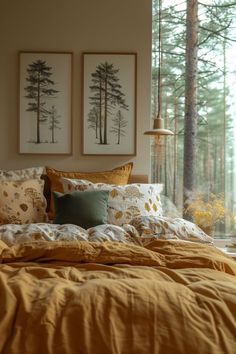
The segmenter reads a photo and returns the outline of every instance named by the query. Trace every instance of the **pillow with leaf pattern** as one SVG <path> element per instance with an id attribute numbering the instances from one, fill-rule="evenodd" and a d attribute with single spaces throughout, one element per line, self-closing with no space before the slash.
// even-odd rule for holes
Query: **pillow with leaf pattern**
<path id="1" fill-rule="evenodd" d="M 0 225 L 5 224 L 25 224 L 41 222 L 47 222 L 46 205 L 46 200 L 43 194 L 44 181 L 40 179 L 30 179 L 23 181 L 0 181 Z"/>
<path id="2" fill-rule="evenodd" d="M 150 216 L 139 216 L 134 218 L 130 223 L 137 231 L 139 235 L 145 238 L 153 238 L 151 237 L 162 239 L 176 239 L 194 242 L 209 243 L 213 244 L 213 239 L 205 233 L 195 224 L 189 221 L 182 218 L 174 218 L 162 216 L 155 217 L 148 215 Z"/>
<path id="3" fill-rule="evenodd" d="M 62 186 L 63 184 L 64 193 L 69 193 L 75 190 L 85 191 L 86 190 L 105 190 L 109 191 L 108 204 L 108 223 L 121 226 L 130 222 L 134 217 L 142 215 L 143 216 L 149 215 L 156 216 L 162 215 L 162 209 L 160 196 L 163 186 L 162 184 L 137 184 L 117 185 L 113 185 L 101 183 L 95 183 L 85 180 L 61 178 Z"/>

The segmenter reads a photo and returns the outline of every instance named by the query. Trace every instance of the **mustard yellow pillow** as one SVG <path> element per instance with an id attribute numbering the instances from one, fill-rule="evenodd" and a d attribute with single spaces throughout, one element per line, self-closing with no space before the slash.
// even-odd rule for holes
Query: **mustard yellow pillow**
<path id="1" fill-rule="evenodd" d="M 38 223 L 47 221 L 46 206 L 46 200 L 43 194 L 44 181 L 39 179 L 29 179 L 31 180 L 19 181 L 0 181 L 0 224 L 17 224 Z"/>
<path id="2" fill-rule="evenodd" d="M 52 219 L 54 218 L 54 210 L 52 193 L 55 191 L 63 193 L 63 187 L 61 181 L 61 177 L 75 179 L 80 179 L 87 180 L 94 183 L 103 183 L 110 184 L 123 185 L 127 184 L 133 167 L 133 163 L 131 162 L 119 167 L 109 171 L 89 172 L 78 172 L 80 171 L 75 172 L 63 171 L 57 170 L 50 167 L 46 166 L 46 173 L 50 181 L 51 187 L 50 185 L 51 191 L 51 198 L 49 212 L 49 218 Z"/>

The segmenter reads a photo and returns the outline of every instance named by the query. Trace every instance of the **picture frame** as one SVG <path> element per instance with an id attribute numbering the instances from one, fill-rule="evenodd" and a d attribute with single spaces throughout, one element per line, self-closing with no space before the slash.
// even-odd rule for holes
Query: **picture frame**
<path id="1" fill-rule="evenodd" d="M 137 53 L 84 52 L 82 56 L 82 117 L 83 124 L 82 131 L 82 155 L 125 155 L 136 156 L 136 105 L 137 71 Z"/>
<path id="2" fill-rule="evenodd" d="M 19 94 L 18 143 L 18 154 L 31 154 L 72 155 L 72 74 L 73 56 L 72 52 L 58 52 L 20 51 L 18 59 L 19 67 Z"/>

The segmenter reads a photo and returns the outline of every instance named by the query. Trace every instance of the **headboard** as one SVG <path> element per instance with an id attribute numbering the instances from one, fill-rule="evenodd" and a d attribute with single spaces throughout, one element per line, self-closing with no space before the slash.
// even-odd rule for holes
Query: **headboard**
<path id="1" fill-rule="evenodd" d="M 129 183 L 148 183 L 148 175 L 131 175 L 129 179 Z"/>

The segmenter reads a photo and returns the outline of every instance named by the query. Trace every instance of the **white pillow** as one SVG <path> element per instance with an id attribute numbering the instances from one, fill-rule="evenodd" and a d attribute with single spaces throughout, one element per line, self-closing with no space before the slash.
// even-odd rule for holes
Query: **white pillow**
<path id="1" fill-rule="evenodd" d="M 15 181 L 33 179 L 39 179 L 43 173 L 44 171 L 44 167 L 40 167 L 42 166 L 38 167 L 34 167 L 17 170 L 0 170 L 0 180 L 3 181 Z"/>
<path id="2" fill-rule="evenodd" d="M 162 214 L 162 208 L 160 198 L 160 194 L 163 188 L 163 184 L 138 184 L 114 185 L 99 183 L 95 184 L 89 181 L 85 180 L 61 178 L 61 180 L 65 194 L 75 190 L 85 191 L 84 190 L 109 190 L 108 205 L 108 223 L 120 226 L 130 222 L 135 216 L 146 215 L 158 216 Z"/>
<path id="3" fill-rule="evenodd" d="M 206 234 L 195 224 L 191 222 L 181 218 L 174 218 L 161 216 L 157 217 L 150 216 L 143 216 L 135 217 L 130 223 L 135 227 L 141 237 L 153 237 L 164 239 L 169 239 L 173 238 L 178 239 L 195 242 L 208 243 L 213 243 L 212 238 Z"/>

